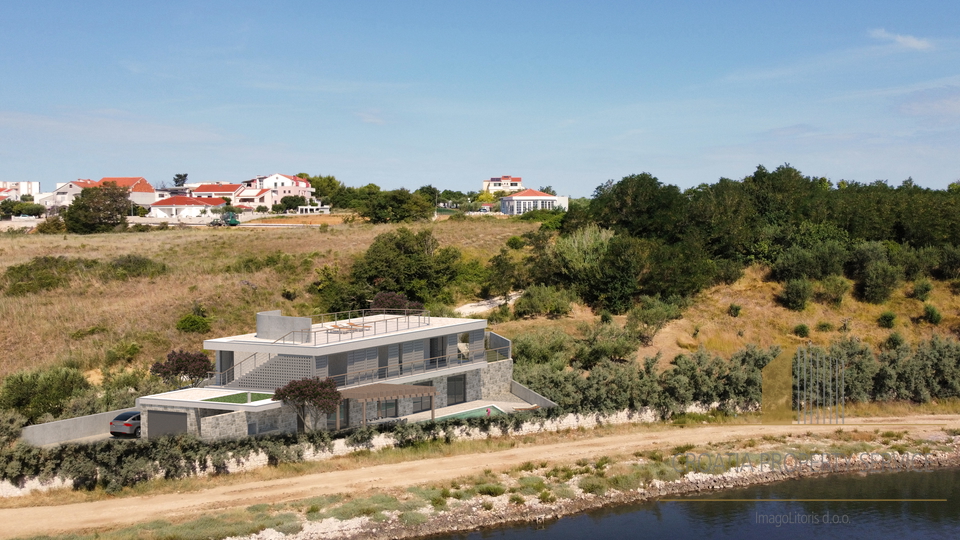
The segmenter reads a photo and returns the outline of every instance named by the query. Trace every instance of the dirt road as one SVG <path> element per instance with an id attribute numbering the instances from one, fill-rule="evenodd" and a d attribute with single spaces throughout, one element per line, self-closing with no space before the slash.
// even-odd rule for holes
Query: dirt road
<path id="1" fill-rule="evenodd" d="M 0 538 L 110 529 L 158 519 L 172 519 L 195 516 L 218 509 L 240 508 L 259 503 L 277 503 L 327 494 L 405 487 L 425 483 L 446 481 L 457 477 L 481 473 L 485 468 L 499 469 L 512 467 L 528 461 L 570 462 L 582 458 L 652 449 L 669 449 L 677 445 L 742 440 L 770 435 L 814 433 L 829 433 L 838 429 L 837 425 L 804 426 L 750 425 L 707 425 L 681 428 L 673 427 L 630 434 L 592 438 L 552 444 L 524 446 L 504 451 L 439 458 L 349 470 L 306 475 L 299 477 L 224 486 L 194 492 L 123 498 L 57 506 L 43 506 L 0 510 Z M 847 430 L 873 431 L 872 423 L 883 430 L 909 431 L 911 437 L 922 438 L 949 428 L 960 428 L 960 414 L 900 418 L 851 419 L 843 428 Z"/>

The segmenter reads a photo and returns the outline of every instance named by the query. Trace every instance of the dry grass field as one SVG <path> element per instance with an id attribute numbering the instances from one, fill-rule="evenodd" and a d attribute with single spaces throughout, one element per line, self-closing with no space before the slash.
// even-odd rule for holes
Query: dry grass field
<path id="1" fill-rule="evenodd" d="M 669 323 L 656 335 L 651 346 L 639 348 L 637 358 L 641 359 L 661 353 L 661 367 L 665 367 L 676 355 L 695 351 L 702 347 L 709 351 L 726 356 L 751 344 L 767 347 L 776 345 L 792 355 L 798 346 L 810 343 L 825 346 L 843 336 L 841 328 L 846 320 L 849 333 L 874 347 L 887 339 L 892 332 L 899 332 L 909 344 L 930 339 L 935 334 L 956 336 L 960 331 L 960 296 L 952 294 L 947 283 L 934 281 L 934 288 L 927 302 L 937 307 L 944 317 L 937 326 L 917 319 L 923 312 L 925 303 L 909 297 L 912 283 L 902 283 L 888 302 L 878 305 L 861 302 L 848 293 L 839 308 L 810 301 L 803 312 L 790 311 L 777 303 L 776 298 L 782 288 L 781 284 L 763 280 L 767 270 L 756 266 L 747 269 L 743 278 L 731 285 L 718 285 L 699 294 L 692 305 L 683 312 L 683 318 Z M 583 306 L 575 306 L 570 316 L 554 320 L 542 318 L 511 321 L 495 325 L 494 330 L 508 337 L 550 326 L 574 333 L 582 322 L 595 322 L 599 318 Z M 876 320 L 885 310 L 896 313 L 895 327 L 891 329 L 880 328 Z M 793 328 L 799 324 L 806 324 L 811 332 L 808 338 L 794 336 Z M 741 314 L 736 318 L 727 314 L 731 303 L 741 305 Z M 818 331 L 816 326 L 822 322 L 828 323 L 833 330 Z M 623 324 L 625 316 L 613 317 L 619 324 Z"/>
<path id="2" fill-rule="evenodd" d="M 103 282 L 93 278 L 77 278 L 68 287 L 15 297 L 0 294 L 0 346 L 4 352 L 0 367 L 0 377 L 22 369 L 31 369 L 68 362 L 87 371 L 94 380 L 108 350 L 124 344 L 137 343 L 142 349 L 133 363 L 144 366 L 164 357 L 172 348 L 199 349 L 204 338 L 252 332 L 257 311 L 279 309 L 288 314 L 309 314 L 313 308 L 305 287 L 316 279 L 314 269 L 330 264 L 348 265 L 350 258 L 364 251 L 378 234 L 396 229 L 394 225 L 355 224 L 315 228 L 195 228 L 139 233 L 92 235 L 0 235 L 0 272 L 39 256 L 81 257 L 104 260 L 128 254 L 142 255 L 167 264 L 170 270 L 160 277 Z M 441 244 L 459 246 L 466 256 L 486 261 L 512 236 L 536 228 L 537 224 L 488 219 L 411 226 L 431 228 Z M 249 273 L 226 272 L 226 267 L 245 257 L 269 255 L 278 251 L 292 256 L 297 263 L 308 257 L 306 269 L 290 273 L 269 268 Z M 195 303 L 203 305 L 212 319 L 212 331 L 205 335 L 181 333 L 174 328 L 177 320 L 191 311 Z M 74 339 L 70 334 L 100 326 L 105 330 Z M 285 287 L 299 292 L 293 302 L 279 296 Z"/>

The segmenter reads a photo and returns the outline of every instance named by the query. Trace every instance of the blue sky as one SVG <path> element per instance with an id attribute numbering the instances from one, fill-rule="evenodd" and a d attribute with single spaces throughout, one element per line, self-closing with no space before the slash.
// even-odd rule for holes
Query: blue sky
<path id="1" fill-rule="evenodd" d="M 809 175 L 868 182 L 880 179 L 898 184 L 910 175 L 920 185 L 941 189 L 960 177 L 960 1 L 943 2 L 527 2 L 156 2 L 4 2 L 0 26 L 0 180 L 40 180 L 48 190 L 57 182 L 107 176 L 143 176 L 156 185 L 186 171 L 192 181 L 238 181 L 270 172 L 332 174 L 348 184 L 415 188 L 428 183 L 446 189 L 477 190 L 485 177 L 519 175 L 532 187 L 551 185 L 563 194 L 587 197 L 601 182 L 644 171 L 684 188 L 726 177 L 741 179 L 761 163 L 771 168 L 787 162 Z"/>

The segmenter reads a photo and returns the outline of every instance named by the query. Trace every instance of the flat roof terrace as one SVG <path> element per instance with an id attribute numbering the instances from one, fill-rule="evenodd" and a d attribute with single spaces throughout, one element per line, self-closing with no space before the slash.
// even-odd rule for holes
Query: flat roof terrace
<path id="1" fill-rule="evenodd" d="M 430 337 L 453 331 L 468 331 L 486 328 L 486 321 L 481 319 L 469 319 L 433 317 L 425 310 L 396 310 L 370 309 L 325 314 L 312 317 L 294 317 L 282 316 L 279 311 L 257 313 L 257 332 L 248 334 L 205 340 L 204 348 L 210 350 L 257 350 L 264 346 L 284 345 L 298 347 L 321 347 L 325 346 L 415 333 Z"/>

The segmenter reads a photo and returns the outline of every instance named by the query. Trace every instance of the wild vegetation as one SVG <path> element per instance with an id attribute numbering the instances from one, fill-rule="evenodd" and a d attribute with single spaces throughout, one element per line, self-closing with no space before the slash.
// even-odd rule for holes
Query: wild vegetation
<path id="1" fill-rule="evenodd" d="M 249 331 L 255 311 L 283 306 L 287 313 L 299 315 L 366 307 L 376 300 L 422 305 L 440 314 L 459 301 L 525 289 L 513 312 L 505 307 L 489 315 L 517 339 L 517 378 L 566 400 L 570 410 L 649 405 L 672 411 L 692 393 L 734 404 L 753 400 L 749 387 L 713 391 L 689 380 L 749 380 L 778 345 L 791 347 L 806 338 L 825 345 L 859 335 L 879 351 L 899 350 L 957 326 L 955 282 L 960 272 L 960 227 L 953 211 L 959 190 L 927 190 L 905 181 L 900 187 L 842 182 L 835 186 L 784 165 L 771 172 L 762 167 L 741 181 L 724 180 L 682 192 L 645 173 L 598 186 L 593 198 L 564 212 L 539 212 L 518 220 L 450 220 L 420 230 L 368 225 L 297 231 L 165 231 L 164 242 L 111 242 L 104 236 L 52 238 L 9 236 L 0 246 L 6 263 L 5 296 L 1 315 L 30 311 L 44 328 L 16 322 L 5 346 L 14 353 L 7 374 L 33 364 L 31 350 L 50 350 L 46 363 L 80 370 L 90 379 L 143 367 L 174 349 L 196 350 L 204 333 L 228 334 Z M 124 272 L 125 279 L 104 279 L 89 262 L 134 255 L 141 264 L 163 261 L 163 272 Z M 708 325 L 696 321 L 715 291 L 730 291 L 753 279 L 764 296 L 751 303 L 728 295 Z M 663 330 L 685 325 L 688 329 L 677 354 L 658 356 L 649 351 Z M 606 378 L 626 381 L 626 397 L 603 398 L 581 384 Z M 524 344 L 523 321 L 543 316 L 553 318 L 535 338 L 542 351 Z M 318 177 L 332 197 L 351 193 L 365 205 L 380 191 L 370 186 L 363 197 L 329 178 Z M 779 325 L 776 340 L 750 329 L 758 323 Z M 918 399 L 924 392 L 897 392 L 898 399 Z M 587 324 L 569 324 L 571 313 Z M 594 312 L 581 317 L 584 303 Z M 727 357 L 721 370 L 717 352 Z M 881 335 L 880 325 L 896 331 Z M 566 331 L 548 333 L 551 325 Z"/>

